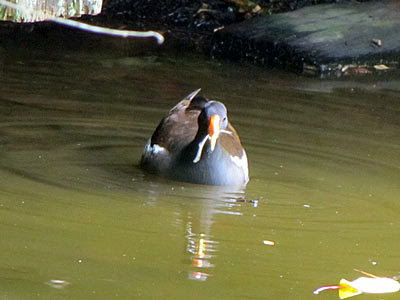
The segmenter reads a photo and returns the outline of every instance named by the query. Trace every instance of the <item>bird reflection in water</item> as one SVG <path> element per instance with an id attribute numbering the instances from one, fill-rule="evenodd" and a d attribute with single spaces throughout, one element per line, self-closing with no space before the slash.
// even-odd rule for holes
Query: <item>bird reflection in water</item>
<path id="1" fill-rule="evenodd" d="M 214 199 L 202 199 L 200 210 L 188 212 L 188 218 L 186 224 L 186 236 L 187 242 L 186 249 L 190 256 L 191 267 L 188 273 L 188 279 L 199 281 L 206 281 L 210 275 L 206 270 L 215 266 L 212 261 L 218 251 L 218 247 L 219 243 L 211 233 L 215 215 L 220 214 L 228 214 L 234 216 L 241 215 L 240 209 L 234 208 L 239 206 L 244 202 L 249 202 L 244 199 L 244 190 L 232 192 L 221 188 L 212 188 Z M 257 201 L 250 201 L 254 207 L 257 207 Z M 218 195 L 217 199 L 214 195 Z"/>
<path id="2" fill-rule="evenodd" d="M 193 267 L 198 268 L 209 268 L 214 266 L 209 260 L 213 257 L 212 253 L 216 251 L 216 246 L 218 242 L 208 239 L 207 238 L 207 234 L 203 233 L 197 234 L 193 233 L 189 222 L 188 225 L 187 246 L 187 250 L 191 255 L 191 263 Z M 204 281 L 208 278 L 209 274 L 204 272 L 196 271 L 190 271 L 188 275 L 188 279 L 202 281 Z"/>
<path id="3" fill-rule="evenodd" d="M 245 199 L 245 194 L 244 187 L 229 187 L 198 185 L 181 183 L 177 186 L 173 186 L 174 182 L 157 177 L 149 176 L 149 184 L 145 187 L 148 194 L 149 204 L 153 205 L 159 201 L 165 198 L 173 199 L 179 203 L 179 211 L 176 211 L 176 218 L 177 230 L 182 230 L 181 224 L 184 228 L 185 252 L 189 254 L 187 279 L 191 280 L 200 281 L 206 281 L 214 273 L 210 270 L 217 267 L 215 258 L 219 250 L 220 242 L 219 237 L 213 234 L 217 229 L 218 223 L 215 222 L 221 214 L 230 216 L 236 218 L 242 215 L 242 207 L 250 205 L 255 208 L 259 205 L 257 200 L 249 200 Z"/>

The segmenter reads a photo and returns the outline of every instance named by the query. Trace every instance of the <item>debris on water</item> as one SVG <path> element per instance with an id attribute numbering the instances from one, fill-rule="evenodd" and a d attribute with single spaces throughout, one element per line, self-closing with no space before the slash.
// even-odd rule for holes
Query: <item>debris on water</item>
<path id="1" fill-rule="evenodd" d="M 373 40 L 372 38 L 372 43 L 377 46 L 380 47 L 382 46 L 382 41 L 379 39 L 374 38 Z"/>
<path id="2" fill-rule="evenodd" d="M 376 261 L 372 261 L 372 259 L 369 259 L 369 263 L 370 261 L 371 265 L 376 266 L 377 264 L 377 262 Z"/>
<path id="3" fill-rule="evenodd" d="M 364 65 L 345 65 L 345 66 L 341 68 L 341 72 L 345 74 L 354 75 L 370 74 L 372 73 L 371 70 L 369 70 L 368 66 Z"/>
<path id="4" fill-rule="evenodd" d="M 263 244 L 266 245 L 270 245 L 271 246 L 275 245 L 275 242 L 271 240 L 263 240 Z"/>
<path id="5" fill-rule="evenodd" d="M 383 64 L 378 64 L 380 65 L 374 65 L 374 68 L 377 70 L 386 70 L 390 69 L 389 67 Z"/>
<path id="6" fill-rule="evenodd" d="M 360 277 L 352 281 L 349 281 L 345 279 L 341 279 L 338 285 L 329 285 L 320 287 L 313 291 L 314 294 L 318 294 L 326 290 L 338 289 L 339 293 L 339 298 L 344 299 L 364 293 L 369 294 L 394 293 L 400 291 L 400 283 L 396 279 L 387 277 L 381 277 L 362 271 L 354 269 L 357 271 L 370 277 Z"/>

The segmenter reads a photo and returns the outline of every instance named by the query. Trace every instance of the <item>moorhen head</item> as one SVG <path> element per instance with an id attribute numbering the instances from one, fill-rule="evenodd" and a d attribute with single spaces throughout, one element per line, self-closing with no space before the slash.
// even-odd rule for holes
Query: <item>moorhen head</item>
<path id="1" fill-rule="evenodd" d="M 227 109 L 223 103 L 216 101 L 210 101 L 197 95 L 200 88 L 186 97 L 170 110 L 162 120 L 145 146 L 141 161 L 141 167 L 150 172 L 176 180 L 201 184 L 226 186 L 245 185 L 248 181 L 248 163 L 246 153 L 241 144 L 238 134 L 229 122 L 227 116 Z"/>

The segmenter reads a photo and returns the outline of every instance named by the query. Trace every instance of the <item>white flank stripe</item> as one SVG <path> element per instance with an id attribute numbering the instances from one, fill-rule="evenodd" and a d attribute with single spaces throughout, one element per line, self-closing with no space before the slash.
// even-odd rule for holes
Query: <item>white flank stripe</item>
<path id="1" fill-rule="evenodd" d="M 241 158 L 240 158 L 237 156 L 230 156 L 231 159 L 233 163 L 235 163 L 239 168 L 243 169 L 245 173 L 245 177 L 248 178 L 248 164 L 246 152 L 243 149 L 243 153 Z"/>

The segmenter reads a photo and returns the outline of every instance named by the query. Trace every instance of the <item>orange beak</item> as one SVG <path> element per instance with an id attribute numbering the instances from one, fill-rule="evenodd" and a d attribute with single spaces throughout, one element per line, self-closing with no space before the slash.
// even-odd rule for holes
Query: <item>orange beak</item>
<path id="1" fill-rule="evenodd" d="M 208 133 L 208 134 L 210 141 L 211 147 L 211 151 L 214 151 L 217 140 L 219 136 L 220 130 L 220 119 L 219 115 L 212 115 L 209 120 Z"/>

